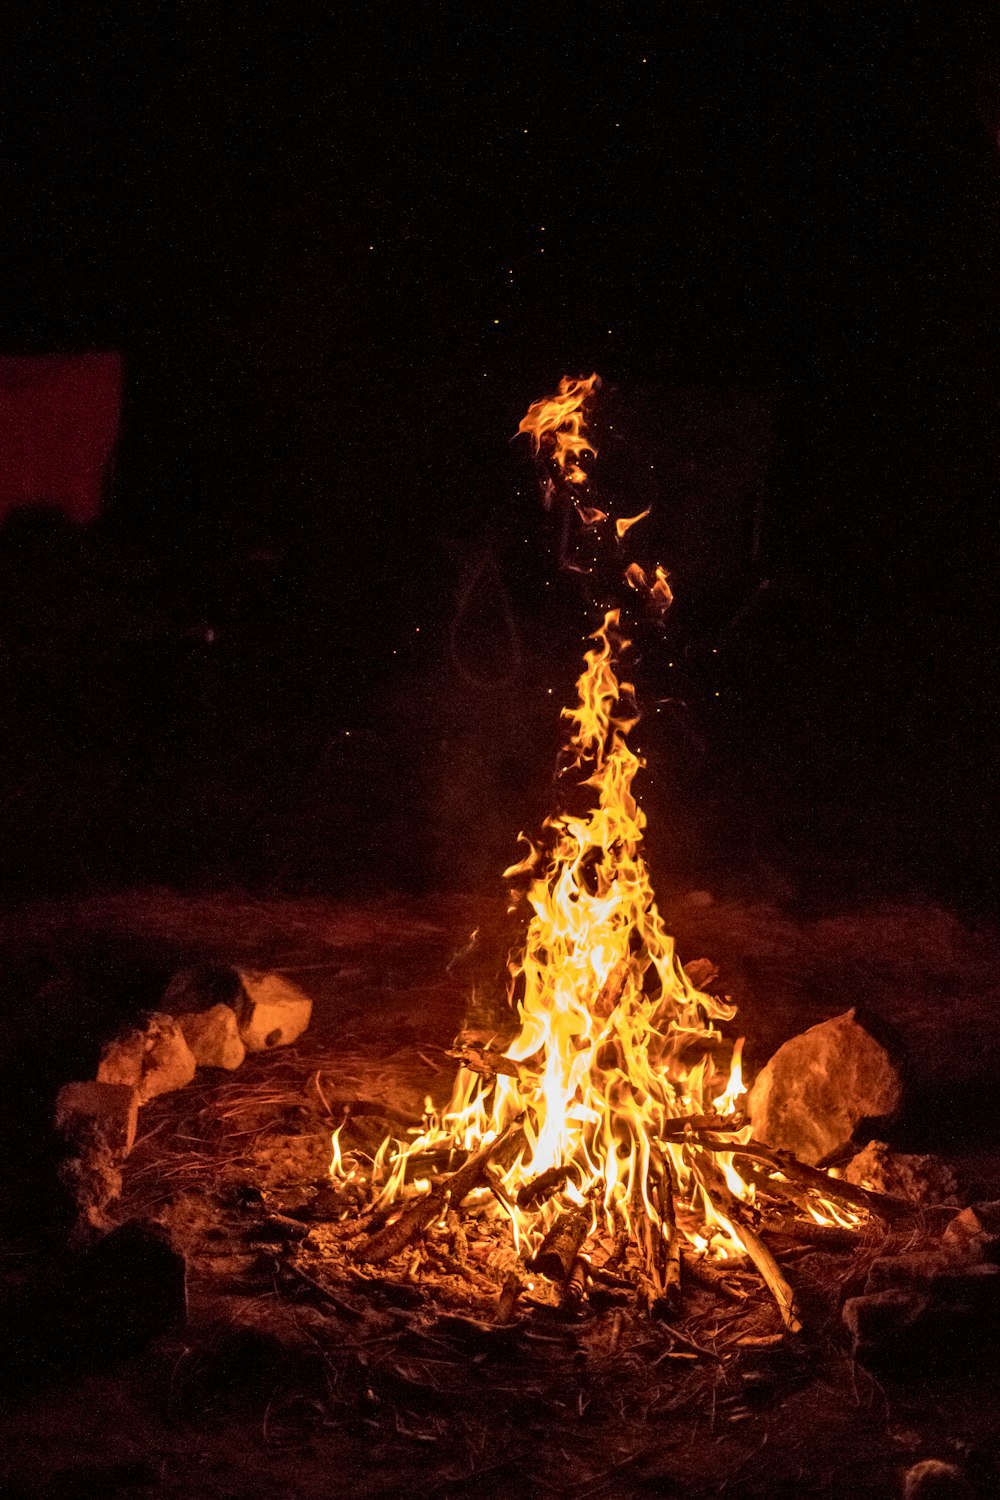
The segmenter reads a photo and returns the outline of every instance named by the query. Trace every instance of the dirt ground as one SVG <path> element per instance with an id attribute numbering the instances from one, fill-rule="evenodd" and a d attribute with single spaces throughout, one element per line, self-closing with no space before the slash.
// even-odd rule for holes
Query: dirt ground
<path id="1" fill-rule="evenodd" d="M 488 1496 L 893 1497 L 907 1465 L 927 1456 L 959 1462 L 982 1497 L 1000 1493 L 1000 1371 L 985 1335 L 973 1348 L 937 1350 L 915 1368 L 868 1371 L 850 1360 L 835 1319 L 822 1312 L 803 1346 L 761 1345 L 726 1360 L 678 1359 L 655 1329 L 615 1344 L 604 1323 L 580 1339 L 553 1326 L 533 1343 L 477 1337 L 460 1319 L 429 1332 L 417 1308 L 350 1295 L 344 1309 L 274 1276 L 274 1261 L 255 1255 L 225 1278 L 208 1271 L 206 1225 L 191 1254 L 188 1327 L 110 1368 L 82 1359 L 30 1387 L 9 1370 L 0 1421 L 0 1497 L 122 1496 L 429 1497 Z M 55 1086 L 91 1071 L 100 1039 L 124 1016 L 153 1002 L 176 967 L 208 958 L 283 969 L 315 998 L 314 1023 L 298 1048 L 249 1060 L 237 1075 L 209 1078 L 146 1107 L 126 1178 L 125 1206 L 191 1229 L 188 1169 L 178 1154 L 176 1180 L 164 1180 L 164 1139 L 230 1097 L 231 1159 L 240 1152 L 237 1102 L 254 1088 L 275 1098 L 269 1150 L 305 1153 L 320 1172 L 329 1146 L 306 1081 L 318 1073 L 326 1104 L 361 1103 L 373 1113 L 418 1111 L 424 1094 L 447 1095 L 452 1065 L 442 1052 L 467 1016 L 495 1012 L 506 927 L 502 904 L 457 896 L 365 904 L 145 892 L 23 907 L 0 922 L 0 1000 L 6 1013 L 3 1279 L 10 1296 L 50 1265 L 44 1213 L 32 1215 L 46 1158 L 39 1137 Z M 924 901 L 820 911 L 678 890 L 660 901 L 683 958 L 712 957 L 737 1003 L 751 1073 L 785 1037 L 851 1005 L 889 1048 L 905 1076 L 908 1102 L 893 1139 L 901 1147 L 939 1152 L 957 1170 L 965 1199 L 1000 1195 L 1000 1154 L 989 1094 L 999 1061 L 1000 935 Z M 472 954 L 462 952 L 473 928 L 482 934 Z"/>

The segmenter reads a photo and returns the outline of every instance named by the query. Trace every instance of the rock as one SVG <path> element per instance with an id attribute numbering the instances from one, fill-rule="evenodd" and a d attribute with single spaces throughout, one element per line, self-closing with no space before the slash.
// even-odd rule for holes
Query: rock
<path id="1" fill-rule="evenodd" d="M 32 1282 L 4 1298 L 0 1311 L 0 1331 L 5 1358 L 0 1363 L 0 1390 L 22 1401 L 26 1392 L 68 1378 L 75 1378 L 120 1357 L 137 1353 L 151 1340 L 182 1325 L 186 1317 L 186 1264 L 161 1224 L 131 1221 L 46 1265 Z M 61 1493 L 104 1495 L 123 1493 L 118 1484 L 102 1489 L 98 1475 L 92 1487 L 89 1474 L 85 1486 L 58 1487 Z"/>
<path id="2" fill-rule="evenodd" d="M 927 1459 L 913 1465 L 905 1472 L 903 1488 L 904 1500 L 974 1500 L 974 1492 L 959 1468 L 953 1464 L 933 1459 Z"/>
<path id="3" fill-rule="evenodd" d="M 955 1259 L 969 1261 L 985 1261 L 996 1264 L 1000 1261 L 1000 1234 L 996 1231 L 1000 1220 L 1000 1203 L 989 1203 L 964 1208 L 948 1224 L 942 1237 L 942 1248 Z"/>
<path id="4" fill-rule="evenodd" d="M 699 958 L 683 964 L 684 971 L 691 984 L 697 989 L 703 991 L 719 977 L 719 970 L 717 965 L 711 960 L 707 958 Z"/>
<path id="5" fill-rule="evenodd" d="M 219 1003 L 207 1010 L 190 1014 L 183 1014 L 176 1018 L 197 1065 L 231 1070 L 239 1067 L 245 1058 L 245 1046 L 240 1037 L 236 1013 L 230 1005 Z"/>
<path id="6" fill-rule="evenodd" d="M 900 1080 L 884 1048 L 857 1023 L 853 1009 L 784 1042 L 757 1077 L 747 1100 L 755 1135 L 774 1147 L 789 1150 L 804 1163 L 815 1164 L 846 1144 L 861 1121 L 890 1117 L 898 1108 L 902 1093 Z"/>
<path id="7" fill-rule="evenodd" d="M 74 1315 L 77 1335 L 106 1357 L 139 1351 L 157 1336 L 185 1325 L 187 1311 L 186 1260 L 162 1225 L 149 1221 L 133 1220 L 111 1231 L 80 1258 L 73 1275 L 78 1299 Z"/>
<path id="8" fill-rule="evenodd" d="M 934 1156 L 895 1153 L 886 1142 L 873 1140 L 845 1166 L 843 1176 L 849 1182 L 876 1191 L 891 1194 L 917 1204 L 938 1204 L 953 1200 L 958 1186 L 956 1177 L 951 1169 Z"/>
<path id="9" fill-rule="evenodd" d="M 239 971 L 231 965 L 208 964 L 179 970 L 171 978 L 164 992 L 160 1005 L 162 1011 L 180 1019 L 184 1015 L 206 1011 L 221 1003 L 237 1009 L 243 994 L 243 988 Z"/>
<path id="10" fill-rule="evenodd" d="M 196 1070 L 195 1060 L 177 1021 L 171 1016 L 156 1012 L 147 1016 L 143 1024 L 129 1030 L 113 1040 L 103 1049 L 97 1075 L 98 1081 L 136 1087 L 140 1105 L 161 1094 L 181 1088 L 192 1081 Z"/>
<path id="11" fill-rule="evenodd" d="M 113 1157 L 122 1158 L 129 1154 L 135 1138 L 139 1100 L 137 1090 L 130 1085 L 97 1081 L 67 1083 L 58 1093 L 55 1106 L 55 1128 L 69 1145 L 82 1155 L 94 1148 L 105 1148 Z"/>
<path id="12" fill-rule="evenodd" d="M 66 1159 L 58 1167 L 58 1177 L 71 1202 L 74 1220 L 69 1233 L 70 1244 L 87 1245 L 98 1233 L 107 1229 L 111 1222 L 109 1211 L 121 1196 L 122 1176 L 118 1158 L 104 1147 L 96 1147 L 79 1156 Z"/>
<path id="13" fill-rule="evenodd" d="M 931 1252 L 876 1259 L 870 1270 L 865 1294 L 848 1299 L 842 1307 L 842 1319 L 851 1335 L 854 1357 L 871 1364 L 930 1359 L 937 1363 L 964 1353 L 979 1339 L 986 1339 L 992 1346 L 1000 1304 L 1000 1267 L 981 1263 L 956 1265 L 943 1256 Z"/>
<path id="14" fill-rule="evenodd" d="M 99 1082 L 118 1085 L 138 1089 L 141 1080 L 145 1047 L 145 1039 L 143 1031 L 137 1027 L 122 1033 L 106 1044 L 102 1049 L 96 1077 Z"/>
<path id="15" fill-rule="evenodd" d="M 915 1288 L 926 1290 L 929 1283 L 952 1267 L 952 1263 L 944 1253 L 929 1251 L 918 1251 L 896 1256 L 878 1257 L 870 1265 L 865 1290 L 869 1294 L 881 1292 L 890 1288 L 907 1289 Z"/>
<path id="16" fill-rule="evenodd" d="M 244 993 L 240 1016 L 240 1034 L 247 1051 L 260 1051 L 293 1043 L 307 1028 L 311 1019 L 312 1001 L 296 986 L 279 974 L 239 970 Z"/>
<path id="17" fill-rule="evenodd" d="M 851 1336 L 852 1354 L 861 1361 L 883 1359 L 897 1352 L 905 1337 L 916 1329 L 927 1313 L 930 1299 L 925 1295 L 896 1288 L 848 1299 L 842 1307 L 842 1319 Z"/>

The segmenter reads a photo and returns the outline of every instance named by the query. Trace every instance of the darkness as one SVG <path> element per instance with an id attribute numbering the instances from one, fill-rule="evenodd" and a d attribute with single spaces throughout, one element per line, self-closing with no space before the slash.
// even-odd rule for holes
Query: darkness
<path id="1" fill-rule="evenodd" d="M 523 410 L 566 372 L 600 371 L 629 440 L 632 470 L 674 443 L 654 522 L 679 598 L 665 641 L 643 643 L 638 672 L 647 713 L 652 847 L 672 876 L 717 881 L 737 867 L 766 884 L 778 870 L 802 896 L 864 882 L 938 889 L 981 907 L 993 896 L 997 548 L 1000 43 L 994 7 L 764 6 L 734 17 L 724 6 L 606 6 L 600 14 L 440 5 L 281 15 L 265 7 L 89 8 L 79 14 L 4 18 L 1 350 L 13 353 L 122 349 L 128 365 L 124 426 L 105 516 L 95 534 L 37 550 L 6 542 L 4 824 L 11 891 L 163 878 L 286 886 L 482 884 L 501 868 L 518 828 L 542 811 L 556 728 L 553 703 L 568 696 L 587 615 L 554 562 L 526 453 L 508 441 Z M 676 495 L 684 431 L 716 455 L 719 472 L 697 550 L 690 493 Z M 51 607 L 32 634 L 32 603 L 47 593 Z M 740 478 L 749 444 L 758 479 Z"/>

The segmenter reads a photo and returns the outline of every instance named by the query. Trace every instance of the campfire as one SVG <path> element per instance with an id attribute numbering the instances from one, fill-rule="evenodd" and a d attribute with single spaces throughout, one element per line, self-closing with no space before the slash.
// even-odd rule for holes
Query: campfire
<path id="1" fill-rule="evenodd" d="M 672 1319 L 682 1307 L 685 1281 L 717 1284 L 720 1268 L 748 1258 L 771 1292 L 788 1331 L 802 1328 L 794 1294 L 758 1231 L 765 1225 L 812 1243 L 846 1247 L 873 1215 L 889 1222 L 912 1216 L 912 1205 L 839 1178 L 753 1139 L 741 1071 L 742 1042 L 730 1032 L 736 1007 L 710 990 L 711 966 L 682 966 L 658 908 L 642 849 L 645 819 L 632 788 L 643 761 L 629 740 L 639 718 L 626 666 L 629 647 L 620 607 L 607 607 L 592 636 L 574 707 L 562 710 L 567 732 L 556 776 L 560 802 L 522 859 L 505 872 L 515 904 L 527 903 L 530 917 L 522 947 L 509 960 L 509 1001 L 520 1028 L 505 1048 L 481 1032 L 461 1034 L 451 1054 L 459 1063 L 449 1103 L 437 1111 L 429 1099 L 421 1128 L 385 1137 L 373 1153 L 348 1147 L 343 1126 L 334 1132 L 331 1171 L 350 1255 L 373 1267 L 395 1260 L 462 1212 L 505 1224 L 516 1262 L 507 1277 L 498 1316 L 509 1317 L 519 1296 L 545 1290 L 571 1308 L 600 1288 L 634 1292 L 648 1311 Z M 657 621 L 673 599 L 664 567 L 628 556 L 641 515 L 615 517 L 601 504 L 592 475 L 597 452 L 589 421 L 600 381 L 563 378 L 556 394 L 533 404 L 518 429 L 532 439 L 545 506 L 561 512 L 561 561 L 605 588 L 611 579 L 637 594 Z"/>
<path id="2" fill-rule="evenodd" d="M 179 934 L 185 959 L 148 1010 L 102 1044 L 96 1076 L 63 1084 L 54 1109 L 70 1232 L 50 1334 L 53 1361 L 85 1348 L 116 1355 L 167 1337 L 171 1409 L 211 1417 L 264 1391 L 266 1441 L 334 1427 L 360 1470 L 422 1467 L 431 1494 L 510 1471 L 513 1493 L 598 1494 L 628 1466 L 657 1465 L 669 1430 L 686 1490 L 718 1493 L 754 1464 L 758 1493 L 798 1493 L 812 1454 L 812 1417 L 836 1406 L 853 1434 L 867 1365 L 933 1367 L 944 1351 L 975 1351 L 994 1340 L 1000 1305 L 1000 1201 L 960 1202 L 951 1168 L 934 1157 L 901 1155 L 860 1126 L 894 1117 L 903 1081 L 878 1039 L 854 1018 L 810 1001 L 808 1030 L 788 1034 L 746 1090 L 734 1010 L 709 959 L 681 959 L 658 907 L 645 857 L 630 643 L 659 628 L 673 595 L 665 567 L 641 551 L 645 513 L 620 515 L 600 495 L 593 424 L 600 383 L 592 375 L 531 406 L 520 428 L 532 442 L 562 566 L 574 570 L 593 602 L 593 626 L 556 769 L 554 809 L 506 873 L 519 938 L 507 945 L 507 1010 L 493 1025 L 454 1027 L 462 998 L 454 962 L 441 974 L 457 934 L 495 921 L 492 902 L 458 894 L 412 909 L 381 899 L 359 909 L 320 901 L 203 903 L 195 909 L 215 940 L 194 965 L 188 902 L 97 906 L 95 923 Z M 848 953 L 864 963 L 900 918 L 789 923 L 778 910 L 707 902 L 677 909 L 683 944 L 724 942 L 786 973 L 806 951 L 823 970 Z M 27 1299 L 12 1370 L 33 1357 L 38 1303 Z M 689 1409 L 709 1444 L 654 1424 Z M 771 1402 L 774 1438 L 763 1461 L 760 1408 Z M 889 1467 L 881 1418 L 871 1440 Z M 923 915 L 907 930 L 906 949 L 923 934 Z M 801 1386 L 813 1407 L 788 1405 Z M 774 1010 L 792 1010 L 775 983 Z"/>

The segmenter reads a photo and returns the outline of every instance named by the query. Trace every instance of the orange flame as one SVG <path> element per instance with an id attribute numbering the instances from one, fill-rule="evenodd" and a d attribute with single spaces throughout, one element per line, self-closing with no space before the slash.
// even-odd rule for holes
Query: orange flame
<path id="1" fill-rule="evenodd" d="M 558 1214 L 568 1206 L 591 1205 L 593 1233 L 611 1240 L 624 1231 L 641 1246 L 666 1241 L 675 1227 L 692 1247 L 723 1257 L 743 1253 L 732 1200 L 752 1203 L 755 1189 L 740 1176 L 731 1151 L 750 1139 L 743 1117 L 741 1043 L 727 1045 L 717 1023 L 733 1019 L 735 1006 L 697 988 L 683 968 L 657 906 L 642 848 L 646 818 L 631 789 L 642 761 L 627 740 L 637 721 L 631 685 L 619 678 L 619 661 L 629 643 L 621 637 L 619 612 L 611 609 L 591 637 L 573 708 L 562 710 L 568 727 L 562 782 L 575 778 L 566 809 L 549 817 L 524 858 L 505 871 L 505 878 L 519 882 L 532 912 L 522 950 L 510 963 L 510 996 L 521 1026 L 495 1076 L 461 1065 L 449 1103 L 439 1116 L 428 1106 L 423 1128 L 414 1141 L 383 1143 L 370 1174 L 378 1206 L 402 1196 L 407 1160 L 442 1145 L 476 1151 L 519 1121 L 524 1136 L 514 1161 L 502 1170 L 503 1203 L 520 1250 L 533 1253 Z M 579 459 L 592 449 L 583 412 L 598 379 L 584 381 L 562 380 L 558 396 L 533 404 L 519 430 L 531 432 L 537 449 L 547 446 L 570 484 L 585 478 Z M 632 565 L 625 576 L 661 609 L 672 599 L 665 572 Z M 561 1190 L 539 1206 L 518 1192 L 551 1168 L 566 1173 Z M 333 1175 L 348 1175 L 339 1141 L 335 1141 Z M 699 1151 L 694 1132 L 712 1132 L 713 1151 Z M 669 1215 L 655 1183 L 670 1183 L 673 1207 Z"/>
<path id="2" fill-rule="evenodd" d="M 586 421 L 586 406 L 600 384 L 599 376 L 593 374 L 586 378 L 561 377 L 557 395 L 534 402 L 519 425 L 518 432 L 530 434 L 536 455 L 545 452 L 551 455 L 560 475 L 572 485 L 582 484 L 588 476 L 580 461 L 586 455 L 596 456 L 596 449 L 589 437 Z"/>

